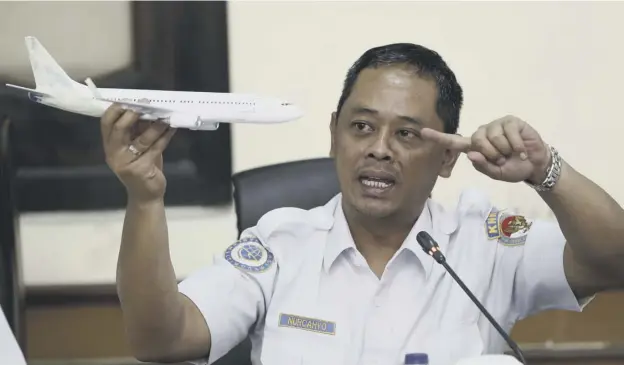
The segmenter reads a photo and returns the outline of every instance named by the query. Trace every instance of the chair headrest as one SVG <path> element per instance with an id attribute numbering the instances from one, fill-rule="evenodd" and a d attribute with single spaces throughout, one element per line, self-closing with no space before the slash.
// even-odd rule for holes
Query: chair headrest
<path id="1" fill-rule="evenodd" d="M 237 226 L 239 234 L 246 229 L 255 225 L 264 214 L 274 209 L 286 207 L 293 207 L 308 210 L 326 204 L 330 199 L 340 192 L 339 184 L 333 159 L 329 158 L 315 158 L 266 166 L 244 171 L 233 175 L 234 195 L 235 205 L 238 222 Z"/>

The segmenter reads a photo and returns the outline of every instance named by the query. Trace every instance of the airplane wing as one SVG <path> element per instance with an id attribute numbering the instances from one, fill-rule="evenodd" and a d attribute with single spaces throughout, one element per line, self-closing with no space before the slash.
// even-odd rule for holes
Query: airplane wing
<path id="1" fill-rule="evenodd" d="M 159 118 L 163 118 L 168 117 L 174 112 L 171 110 L 166 108 L 160 107 L 155 106 L 138 102 L 134 102 L 122 100 L 116 100 L 101 98 L 96 97 L 96 99 L 113 103 L 116 103 L 120 105 L 125 109 L 128 109 L 140 114 L 147 114 Z"/>
<path id="2" fill-rule="evenodd" d="M 134 102 L 126 100 L 115 100 L 109 99 L 102 97 L 97 88 L 91 79 L 87 78 L 85 82 L 89 88 L 93 95 L 97 100 L 105 101 L 118 104 L 125 108 L 133 111 L 140 114 L 148 115 L 155 118 L 163 118 L 170 117 L 173 112 L 172 110 L 166 108 L 154 106 L 149 104 L 149 100 L 145 99 L 145 103 L 140 102 Z"/>

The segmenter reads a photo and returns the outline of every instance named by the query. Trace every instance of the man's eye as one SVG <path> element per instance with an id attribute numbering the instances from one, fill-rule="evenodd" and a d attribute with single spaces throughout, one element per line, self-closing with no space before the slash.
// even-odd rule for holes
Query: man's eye
<path id="1" fill-rule="evenodd" d="M 402 137 L 409 138 L 413 137 L 416 135 L 411 131 L 409 131 L 404 129 L 399 131 L 399 135 Z"/>
<path id="2" fill-rule="evenodd" d="M 399 134 L 401 137 L 410 139 L 411 138 L 417 137 L 419 135 L 415 132 L 410 130 L 401 130 L 400 129 Z"/>
<path id="3" fill-rule="evenodd" d="M 358 129 L 360 131 L 366 131 L 370 130 L 370 128 L 366 123 L 362 122 L 354 122 L 353 124 L 357 130 Z"/>

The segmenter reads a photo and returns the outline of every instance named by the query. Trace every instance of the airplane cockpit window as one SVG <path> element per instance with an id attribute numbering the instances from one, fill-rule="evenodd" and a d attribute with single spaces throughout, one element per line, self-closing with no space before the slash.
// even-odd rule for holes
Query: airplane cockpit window
<path id="1" fill-rule="evenodd" d="M 293 104 L 288 102 L 284 102 L 280 104 L 283 106 L 290 106 Z"/>

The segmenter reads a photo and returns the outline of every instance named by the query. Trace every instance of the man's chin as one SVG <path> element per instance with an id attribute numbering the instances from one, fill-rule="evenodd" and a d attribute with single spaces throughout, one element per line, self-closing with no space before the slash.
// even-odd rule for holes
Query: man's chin
<path id="1" fill-rule="evenodd" d="M 394 214 L 397 210 L 397 206 L 393 202 L 388 200 L 374 199 L 369 199 L 366 198 L 362 199 L 358 199 L 354 202 L 353 207 L 361 214 L 373 218 L 385 218 Z"/>

